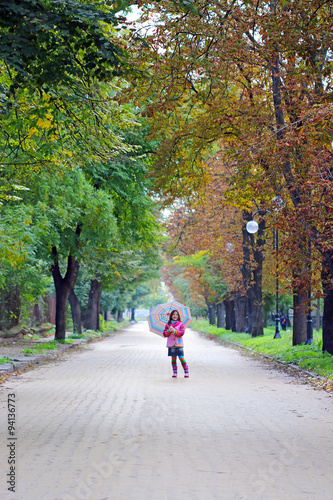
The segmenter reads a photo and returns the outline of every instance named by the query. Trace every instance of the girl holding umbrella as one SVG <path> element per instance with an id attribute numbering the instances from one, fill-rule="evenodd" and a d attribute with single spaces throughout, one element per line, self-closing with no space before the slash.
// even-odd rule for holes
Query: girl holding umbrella
<path id="1" fill-rule="evenodd" d="M 172 365 L 173 373 L 172 377 L 175 378 L 177 377 L 177 357 L 179 357 L 184 370 L 184 377 L 187 378 L 189 377 L 188 365 L 187 364 L 184 357 L 184 349 L 183 336 L 185 332 L 185 328 L 181 320 L 178 310 L 175 309 L 170 312 L 169 320 L 166 324 L 163 333 L 164 337 L 167 337 L 168 356 L 170 356 Z"/>

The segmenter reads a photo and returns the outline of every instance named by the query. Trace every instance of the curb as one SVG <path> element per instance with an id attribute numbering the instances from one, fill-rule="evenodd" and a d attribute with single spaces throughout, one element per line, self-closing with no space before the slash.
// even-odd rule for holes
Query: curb
<path id="1" fill-rule="evenodd" d="M 33 356 L 29 357 L 24 355 L 9 356 L 10 362 L 5 364 L 0 365 L 0 377 L 16 372 L 20 372 L 26 369 L 42 363 L 44 361 L 52 361 L 60 355 L 83 345 L 102 340 L 105 338 L 110 337 L 112 334 L 121 332 L 126 326 L 118 329 L 116 328 L 102 333 L 101 336 L 78 339 L 73 339 L 73 343 L 67 344 L 59 344 L 59 349 L 53 353 L 48 352 L 46 355 L 41 354 L 37 356 Z"/>

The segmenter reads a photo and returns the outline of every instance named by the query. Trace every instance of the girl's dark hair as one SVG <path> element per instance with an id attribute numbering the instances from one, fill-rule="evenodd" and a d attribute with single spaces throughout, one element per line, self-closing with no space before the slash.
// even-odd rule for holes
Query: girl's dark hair
<path id="1" fill-rule="evenodd" d="M 170 314 L 168 324 L 170 325 L 172 320 L 172 316 L 175 311 L 178 315 L 178 320 L 181 321 L 181 319 L 180 314 L 178 310 L 172 310 Z"/>

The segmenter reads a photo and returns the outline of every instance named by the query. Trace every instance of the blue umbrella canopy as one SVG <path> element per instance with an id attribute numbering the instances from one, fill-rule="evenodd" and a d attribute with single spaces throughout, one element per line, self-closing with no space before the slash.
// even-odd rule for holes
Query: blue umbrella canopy
<path id="1" fill-rule="evenodd" d="M 190 324 L 192 320 L 190 311 L 189 307 L 175 301 L 157 305 L 153 309 L 148 317 L 149 328 L 152 332 L 156 333 L 162 337 L 165 325 L 169 320 L 170 314 L 172 310 L 176 310 L 179 312 L 181 320 L 186 328 Z"/>

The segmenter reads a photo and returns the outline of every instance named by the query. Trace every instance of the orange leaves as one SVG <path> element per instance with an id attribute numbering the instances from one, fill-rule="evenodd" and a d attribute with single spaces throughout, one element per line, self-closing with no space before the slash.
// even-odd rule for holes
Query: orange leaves
<path id="1" fill-rule="evenodd" d="M 333 67 L 328 58 L 327 48 L 333 45 L 332 22 L 328 6 L 308 0 L 293 2 L 288 9 L 281 9 L 281 3 L 261 2 L 231 3 L 223 0 L 219 2 L 196 2 L 196 11 L 184 11 L 176 4 L 162 0 L 152 6 L 157 23 L 152 39 L 157 40 L 161 51 L 146 55 L 150 65 L 150 77 L 139 91 L 149 106 L 153 134 L 160 142 L 152 172 L 156 190 L 170 202 L 178 198 L 184 203 L 175 213 L 169 228 L 173 251 L 193 255 L 207 250 L 213 271 L 231 288 L 241 281 L 240 270 L 242 259 L 242 223 L 240 212 L 264 208 L 274 213 L 272 201 L 278 192 L 283 197 L 285 205 L 276 223 L 281 231 L 281 243 L 286 245 L 284 268 L 290 273 L 303 257 L 298 244 L 310 235 L 316 244 L 313 254 L 316 267 L 320 249 L 331 248 L 333 240 L 333 170 L 332 166 L 333 108 L 329 83 L 332 78 Z M 267 224 L 276 219 L 272 215 Z"/>

